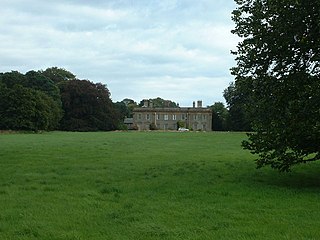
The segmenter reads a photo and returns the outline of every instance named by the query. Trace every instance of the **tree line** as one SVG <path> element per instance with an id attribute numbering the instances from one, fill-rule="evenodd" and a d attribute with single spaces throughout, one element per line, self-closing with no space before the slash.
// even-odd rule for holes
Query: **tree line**
<path id="1" fill-rule="evenodd" d="M 0 130 L 48 131 L 53 130 L 76 131 L 107 131 L 119 129 L 123 130 L 127 128 L 123 123 L 124 118 L 129 117 L 133 117 L 133 108 L 143 106 L 143 100 L 138 103 L 131 99 L 126 98 L 119 102 L 113 103 L 110 97 L 110 93 L 106 85 L 99 83 L 94 83 L 88 80 L 80 80 L 76 78 L 76 75 L 64 69 L 56 67 L 52 67 L 45 70 L 36 71 L 32 70 L 24 74 L 15 71 L 0 73 Z M 234 108 L 227 109 L 222 102 L 218 102 L 209 107 L 213 110 L 213 130 L 220 131 L 244 131 L 250 129 L 244 124 L 239 111 L 234 111 Z M 154 107 L 178 107 L 178 104 L 170 100 L 166 100 L 159 97 L 147 100 L 152 101 Z"/>
<path id="2" fill-rule="evenodd" d="M 88 80 L 80 80 L 72 73 L 64 69 L 53 67 L 42 71 L 30 71 L 25 74 L 16 71 L 0 73 L 0 129 L 5 130 L 17 130 L 36 131 L 45 130 L 88 131 L 106 131 L 121 128 L 122 118 L 121 113 L 115 104 L 110 100 L 110 93 L 106 85 L 99 83 L 94 83 Z"/>

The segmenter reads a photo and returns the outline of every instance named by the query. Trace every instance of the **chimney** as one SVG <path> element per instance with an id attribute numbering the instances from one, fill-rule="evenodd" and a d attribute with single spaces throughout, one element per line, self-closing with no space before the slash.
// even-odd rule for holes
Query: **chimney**
<path id="1" fill-rule="evenodd" d="M 202 108 L 202 100 L 198 100 L 197 102 L 197 106 L 198 108 Z"/>
<path id="2" fill-rule="evenodd" d="M 193 101 L 193 108 L 195 108 L 195 101 Z"/>
<path id="3" fill-rule="evenodd" d="M 149 101 L 146 99 L 144 99 L 143 102 L 143 107 L 145 107 L 145 108 L 149 106 Z"/>

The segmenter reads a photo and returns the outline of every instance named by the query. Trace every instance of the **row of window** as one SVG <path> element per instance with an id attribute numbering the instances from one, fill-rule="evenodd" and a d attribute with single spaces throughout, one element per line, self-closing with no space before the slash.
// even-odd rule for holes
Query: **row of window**
<path id="1" fill-rule="evenodd" d="M 157 128 L 160 130 L 177 130 L 177 124 L 172 124 L 164 123 L 166 124 L 161 124 L 157 125 Z M 206 131 L 211 129 L 207 129 L 207 124 L 194 124 L 191 126 L 189 126 L 193 128 L 193 130 L 199 130 Z M 144 129 L 149 129 L 150 125 L 146 125 L 145 124 Z"/>
<path id="2" fill-rule="evenodd" d="M 156 120 L 162 120 L 162 119 L 167 121 L 168 120 L 187 120 L 187 118 L 186 114 L 182 114 L 178 115 L 178 119 L 176 114 L 168 115 L 170 114 L 156 114 Z M 191 115 L 191 118 L 194 120 L 207 120 L 207 115 L 202 114 L 198 114 L 196 115 Z M 153 114 L 145 114 L 145 120 L 151 120 Z M 138 120 L 142 120 L 143 118 L 143 114 L 139 113 L 138 116 Z"/>

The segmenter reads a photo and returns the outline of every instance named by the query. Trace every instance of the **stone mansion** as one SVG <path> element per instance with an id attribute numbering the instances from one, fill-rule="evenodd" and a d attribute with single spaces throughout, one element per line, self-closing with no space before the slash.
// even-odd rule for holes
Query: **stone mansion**
<path id="1" fill-rule="evenodd" d="M 210 108 L 206 108 L 202 107 L 202 101 L 197 101 L 197 107 L 193 101 L 193 107 L 157 108 L 153 106 L 152 102 L 145 100 L 144 105 L 133 110 L 133 125 L 137 127 L 139 131 L 140 130 L 149 130 L 153 128 L 160 130 L 177 130 L 179 126 L 181 126 L 195 131 L 199 130 L 204 131 L 212 131 L 212 112 Z"/>

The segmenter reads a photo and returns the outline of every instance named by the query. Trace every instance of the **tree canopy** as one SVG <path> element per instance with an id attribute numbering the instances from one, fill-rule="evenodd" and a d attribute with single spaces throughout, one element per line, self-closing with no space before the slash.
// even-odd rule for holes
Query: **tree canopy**
<path id="1" fill-rule="evenodd" d="M 75 75 L 64 69 L 55 67 L 49 68 L 44 71 L 36 71 L 32 70 L 24 74 L 15 71 L 3 73 L 0 73 L 0 130 L 29 130 L 33 131 L 46 130 L 53 130 L 57 129 L 75 131 L 85 131 L 114 130 L 123 121 L 122 116 L 110 99 L 110 93 L 105 84 L 97 83 L 93 83 L 87 80 L 80 80 L 76 79 Z"/>
<path id="2" fill-rule="evenodd" d="M 224 131 L 229 130 L 229 113 L 227 108 L 226 108 L 222 102 L 216 102 L 210 107 L 212 110 L 212 130 L 217 131 Z"/>
<path id="3" fill-rule="evenodd" d="M 228 130 L 235 131 L 251 131 L 251 120 L 250 120 L 246 111 L 247 95 L 242 92 L 238 87 L 237 88 L 233 82 L 224 90 L 224 93 L 223 95 L 226 100 L 228 108 Z"/>
<path id="4" fill-rule="evenodd" d="M 234 0 L 238 5 L 237 9 L 233 11 L 233 19 L 236 25 L 233 33 L 244 39 L 238 45 L 236 55 L 237 66 L 232 69 L 232 73 L 235 77 L 235 95 L 245 100 L 243 106 L 255 132 L 249 135 L 249 140 L 243 143 L 244 148 L 259 156 L 257 163 L 258 168 L 267 165 L 282 171 L 289 171 L 292 165 L 314 161 L 320 159 L 320 39 L 320 1 L 306 0 L 289 0 L 285 1 L 277 0 Z"/>
<path id="5" fill-rule="evenodd" d="M 64 69 L 56 67 L 50 67 L 52 68 L 48 68 L 44 71 L 40 71 L 43 75 L 50 79 L 55 83 L 58 84 L 56 83 L 64 82 L 70 80 L 76 79 L 76 76 L 72 73 Z"/>
<path id="6" fill-rule="evenodd" d="M 61 95 L 63 105 L 63 109 L 65 113 L 61 122 L 61 127 L 63 130 L 80 131 L 115 130 L 117 123 L 117 119 L 114 119 L 115 114 L 109 91 L 105 85 L 100 83 L 95 84 L 87 80 L 70 80 L 60 85 Z"/>
<path id="7" fill-rule="evenodd" d="M 62 115 L 61 107 L 54 98 L 44 92 L 31 87 L 26 87 L 21 84 L 25 84 L 26 78 L 22 75 L 15 72 L 0 75 L 0 129 L 21 130 L 30 130 L 34 131 L 43 130 L 52 130 L 57 128 Z M 2 76 L 5 76 L 5 81 L 2 82 Z M 12 80 L 10 77 L 11 74 Z M 19 78 L 15 77 L 19 76 Z"/>
<path id="8" fill-rule="evenodd" d="M 148 99 L 148 101 L 152 102 L 153 107 L 157 107 L 162 108 L 166 107 L 169 108 L 174 108 L 178 106 L 176 103 L 170 100 L 166 100 L 159 97 L 151 99 Z M 144 105 L 144 100 L 141 100 L 139 105 L 140 107 Z"/>

